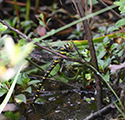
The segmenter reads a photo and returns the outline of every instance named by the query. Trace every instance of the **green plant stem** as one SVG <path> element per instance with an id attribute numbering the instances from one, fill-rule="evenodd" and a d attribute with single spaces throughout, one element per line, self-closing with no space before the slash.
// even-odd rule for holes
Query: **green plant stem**
<path id="1" fill-rule="evenodd" d="M 11 86 L 10 89 L 5 98 L 0 106 L 0 113 L 1 113 L 8 102 L 11 96 L 13 91 L 16 84 L 16 82 L 18 78 L 19 74 L 22 69 L 26 64 L 28 62 L 25 62 L 25 64 L 24 62 L 20 68 L 17 73 Z"/>
<path id="2" fill-rule="evenodd" d="M 17 18 L 18 23 L 20 21 L 18 8 L 17 4 L 17 0 L 14 0 L 14 4 L 16 12 Z"/>
<path id="3" fill-rule="evenodd" d="M 26 7 L 26 20 L 29 20 L 30 6 L 30 0 L 27 0 Z"/>
<path id="4" fill-rule="evenodd" d="M 117 17 L 120 19 L 124 17 L 121 16 L 116 12 L 112 9 L 110 11 Z M 108 5 L 104 2 L 101 0 L 96 0 L 105 7 L 108 7 Z"/>
<path id="5" fill-rule="evenodd" d="M 70 57 L 67 57 L 56 52 L 51 50 L 51 49 L 48 48 L 43 46 L 42 45 L 37 43 L 38 42 L 41 40 L 46 38 L 60 31 L 72 26 L 73 25 L 74 25 L 82 21 L 83 20 L 87 19 L 96 15 L 100 14 L 109 10 L 111 9 L 110 8 L 112 8 L 118 7 L 114 5 L 112 6 L 109 8 L 109 7 L 107 8 L 105 8 L 99 11 L 92 14 L 88 15 L 87 16 L 82 18 L 79 20 L 73 22 L 67 25 L 56 30 L 55 29 L 53 33 L 52 31 L 51 35 L 50 33 L 42 37 L 38 38 L 35 38 L 34 41 L 21 32 L 16 29 L 15 29 L 9 25 L 5 23 L 5 22 L 0 19 L 0 22 L 4 25 L 5 25 L 9 28 L 17 33 L 22 36 L 29 41 L 34 43 L 38 46 L 44 49 L 53 53 L 62 57 L 63 58 L 77 62 L 83 63 L 78 60 L 74 59 L 75 60 L 68 58 Z"/>
<path id="6" fill-rule="evenodd" d="M 123 35 L 125 35 L 125 32 L 119 31 L 118 32 L 111 34 L 106 35 L 104 36 L 98 37 L 93 39 L 93 42 L 96 43 L 102 42 L 105 37 L 106 37 L 110 38 L 108 39 L 115 38 L 117 37 L 119 33 Z M 45 46 L 46 46 L 46 44 L 49 46 L 53 46 L 58 45 L 60 47 L 63 45 L 61 44 L 71 43 L 72 43 L 72 42 L 68 40 L 63 40 L 65 41 L 60 41 L 45 43 L 43 41 L 42 45 Z M 88 45 L 88 40 L 73 40 L 73 43 L 78 47 L 84 45 Z"/>
<path id="7" fill-rule="evenodd" d="M 88 15 L 75 21 L 64 26 L 56 30 L 52 30 L 45 35 L 39 38 L 36 38 L 38 39 L 33 41 L 35 42 L 39 42 L 39 41 L 44 39 L 57 33 L 70 27 L 85 20 L 87 19 L 95 16 L 107 11 L 118 6 L 114 5 L 113 5 L 107 8 L 105 8 L 101 10 L 94 13 Z"/>
<path id="8" fill-rule="evenodd" d="M 123 116 L 125 119 L 125 115 L 115 102 L 113 101 L 114 104 L 118 110 Z"/>
<path id="9" fill-rule="evenodd" d="M 103 76 L 91 65 L 87 65 L 90 67 L 96 72 L 96 74 L 100 76 L 105 82 L 110 89 L 117 99 L 123 110 L 124 110 L 124 107 L 121 101 L 115 92 L 107 81 L 108 80 L 105 80 Z M 120 109 L 120 108 L 119 107 L 119 109 Z"/>
<path id="10" fill-rule="evenodd" d="M 31 60 L 27 58 L 26 59 L 27 61 L 32 64 L 41 71 L 43 72 L 43 68 L 42 70 L 39 65 L 38 65 L 34 62 Z"/>
<path id="11" fill-rule="evenodd" d="M 39 5 L 39 1 L 41 0 L 36 0 L 35 8 L 34 15 L 34 17 L 37 12 Z"/>
<path id="12" fill-rule="evenodd" d="M 18 30 L 20 30 L 20 20 L 18 7 L 17 2 L 17 0 L 14 0 L 14 4 L 16 12 L 17 20 L 17 24 L 19 25 Z M 15 33 L 15 38 L 17 36 Z"/>

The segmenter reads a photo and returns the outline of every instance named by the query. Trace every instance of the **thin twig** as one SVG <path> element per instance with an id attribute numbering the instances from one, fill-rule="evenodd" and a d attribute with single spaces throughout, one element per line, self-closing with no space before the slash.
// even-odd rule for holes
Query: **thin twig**
<path id="1" fill-rule="evenodd" d="M 98 62 L 97 64 L 97 59 L 94 46 L 92 39 L 92 35 L 90 30 L 89 25 L 87 20 L 83 20 L 85 21 L 82 21 L 82 25 L 83 24 L 87 39 L 89 44 L 90 52 L 92 60 L 92 63 L 94 67 L 97 71 L 99 71 Z M 101 109 L 102 103 L 102 92 L 101 94 L 102 90 L 101 85 L 99 78 L 96 74 L 96 71 L 94 75 L 95 79 L 96 86 L 97 92 L 97 108 L 98 110 Z M 80 16 L 80 18 L 85 17 L 85 15 L 84 10 L 82 5 L 81 0 L 72 0 L 75 5 L 77 8 L 77 10 Z"/>
<path id="2" fill-rule="evenodd" d="M 41 71 L 43 71 L 37 64 L 27 58 L 26 59 L 26 60 L 37 68 Z"/>
<path id="3" fill-rule="evenodd" d="M 17 19 L 17 24 L 19 25 L 18 30 L 22 29 L 20 28 L 21 26 L 20 27 L 20 22 L 19 11 L 17 3 L 17 0 L 14 0 L 14 4 L 16 13 Z"/>
<path id="4" fill-rule="evenodd" d="M 82 57 L 77 48 L 73 41 L 71 40 L 72 43 L 75 49 L 79 55 L 79 57 L 81 57 L 82 59 Z"/>
<path id="5" fill-rule="evenodd" d="M 89 116 L 84 119 L 85 120 L 93 120 L 98 118 L 99 117 L 108 113 L 113 109 L 115 108 L 114 103 L 113 103 L 109 104 L 109 105 L 94 113 L 91 113 Z M 116 101 L 115 100 L 115 102 L 116 102 Z"/>
<path id="6" fill-rule="evenodd" d="M 38 46 L 39 46 L 39 47 L 51 52 L 59 56 L 61 56 L 61 57 L 70 61 L 78 62 L 82 64 L 83 62 L 80 60 L 71 58 L 61 54 L 48 48 L 43 46 L 38 43 L 33 43 Z M 14 31 L 23 37 L 30 42 L 35 42 L 30 38 L 28 37 L 24 34 L 18 30 L 12 27 L 0 19 L 0 22 L 4 25 L 5 25 L 10 29 Z"/>
<path id="7" fill-rule="evenodd" d="M 124 18 L 117 13 L 117 12 L 112 9 L 109 10 L 117 17 L 121 19 L 122 18 Z M 105 7 L 110 7 L 108 5 L 101 0 L 96 0 Z"/>

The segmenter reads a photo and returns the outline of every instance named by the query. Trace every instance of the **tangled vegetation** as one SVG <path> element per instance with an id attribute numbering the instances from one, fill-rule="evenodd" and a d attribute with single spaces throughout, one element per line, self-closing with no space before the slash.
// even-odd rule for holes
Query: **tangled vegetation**
<path id="1" fill-rule="evenodd" d="M 54 104 L 49 101 L 54 101 L 60 97 L 57 94 L 57 90 L 61 91 L 61 95 L 66 89 L 70 94 L 77 93 L 81 98 L 75 97 L 75 103 L 69 105 L 79 104 L 82 105 L 84 100 L 87 104 L 95 102 L 95 107 L 90 110 L 94 110 L 93 114 L 89 113 L 82 117 L 72 116 L 72 118 L 66 115 L 66 111 L 58 107 L 53 106 L 58 109 L 50 111 L 43 116 L 36 119 L 82 119 L 86 120 L 95 119 L 108 119 L 121 118 L 125 119 L 125 61 L 124 63 L 125 55 L 125 47 L 124 43 L 125 35 L 124 27 L 125 23 L 125 0 L 115 1 L 111 0 L 107 1 L 97 0 L 67 0 L 61 1 L 54 0 L 50 1 L 28 0 L 26 2 L 22 0 L 18 1 L 6 0 L 1 2 L 0 11 L 5 11 L 0 16 L 0 99 L 1 97 L 0 114 L 9 102 L 16 103 L 21 106 L 24 102 L 27 105 L 32 105 L 36 108 L 43 103 L 46 104 Z M 4 112 L 4 115 L 14 120 L 19 119 L 24 115 L 24 113 L 18 112 Z M 40 93 L 40 97 L 32 104 L 32 100 L 38 85 L 43 87 Z M 73 50 L 69 52 L 63 51 L 59 49 L 68 43 L 72 44 Z M 48 78 L 43 85 L 41 81 L 44 76 L 45 72 L 48 67 L 49 69 Z M 41 97 L 42 94 L 49 94 L 56 90 L 51 97 L 47 101 L 47 96 Z M 68 102 L 64 100 L 61 104 L 64 108 L 68 106 Z M 53 58 L 56 62 L 59 58 L 58 65 L 52 64 Z M 77 106 L 74 110 L 82 110 Z M 53 65 L 53 70 L 48 66 Z M 62 114 L 66 117 L 64 118 L 59 114 Z M 112 111 L 116 114 L 115 115 L 111 113 Z M 27 119 L 32 119 L 28 117 Z"/>

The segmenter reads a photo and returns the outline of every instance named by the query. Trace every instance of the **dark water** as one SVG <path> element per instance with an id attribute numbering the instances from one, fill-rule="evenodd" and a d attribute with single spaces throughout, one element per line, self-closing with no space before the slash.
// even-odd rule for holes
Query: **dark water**
<path id="1" fill-rule="evenodd" d="M 34 104 L 34 107 L 33 107 L 30 105 L 22 105 L 22 109 L 21 111 L 22 113 L 21 120 L 81 120 L 88 116 L 92 111 L 96 109 L 96 107 L 95 100 L 88 102 L 85 101 L 86 97 L 91 99 L 92 95 L 90 95 L 89 91 L 83 91 L 86 93 L 79 92 L 76 90 L 72 90 L 68 91 L 62 90 L 64 91 L 52 91 L 48 92 L 47 90 L 44 94 L 41 94 L 40 98 L 44 101 L 42 102 L 38 102 Z"/>

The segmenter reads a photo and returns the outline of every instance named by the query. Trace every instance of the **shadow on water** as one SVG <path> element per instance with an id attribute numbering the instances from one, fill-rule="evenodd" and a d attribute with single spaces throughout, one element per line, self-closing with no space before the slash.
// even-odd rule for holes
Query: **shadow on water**
<path id="1" fill-rule="evenodd" d="M 41 120 L 74 120 L 79 120 L 83 119 L 87 116 L 94 110 L 96 109 L 96 105 L 95 100 L 93 102 L 92 100 L 88 102 L 87 103 L 86 98 L 90 98 L 93 96 L 91 91 L 82 91 L 78 92 L 77 90 L 68 90 L 70 91 L 52 92 L 53 91 L 49 92 L 45 91 L 47 93 L 41 94 L 40 98 L 43 99 L 43 102 L 38 102 L 34 104 L 34 108 L 29 105 L 24 105 L 22 108 L 22 113 L 21 120 Z"/>

